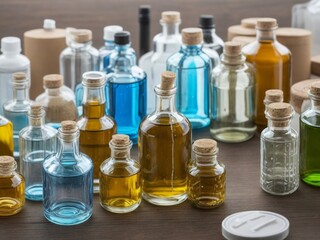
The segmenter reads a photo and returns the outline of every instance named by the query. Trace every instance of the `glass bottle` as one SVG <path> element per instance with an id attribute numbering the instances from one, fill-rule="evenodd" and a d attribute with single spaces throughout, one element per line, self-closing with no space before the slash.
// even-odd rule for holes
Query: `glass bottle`
<path id="1" fill-rule="evenodd" d="M 43 199 L 42 165 L 45 158 L 51 154 L 56 152 L 57 148 L 57 130 L 49 126 L 44 124 L 45 112 L 40 104 L 36 103 L 32 103 L 28 116 L 29 118 L 29 126 L 24 128 L 20 131 L 19 137 L 20 155 L 20 170 L 21 174 L 25 177 L 26 186 L 25 195 L 28 200 L 37 201 L 42 201 Z"/>
<path id="2" fill-rule="evenodd" d="M 313 83 L 309 91 L 309 97 L 311 101 L 311 107 L 307 110 L 301 114 L 300 123 L 300 178 L 306 183 L 315 186 L 320 187 L 320 171 L 319 152 L 320 122 L 320 82 L 316 83 Z"/>
<path id="3" fill-rule="evenodd" d="M 188 198 L 194 206 L 205 209 L 214 208 L 219 206 L 223 203 L 225 199 L 226 189 L 226 171 L 225 167 L 222 163 L 217 160 L 217 156 L 218 152 L 217 142 L 211 139 L 199 139 L 194 142 L 192 146 L 194 157 L 195 158 L 191 166 L 189 166 L 187 178 L 188 192 Z"/>
<path id="4" fill-rule="evenodd" d="M 78 115 L 77 110 L 75 103 L 74 94 L 67 93 L 67 92 L 62 90 L 63 82 L 64 80 L 62 75 L 56 74 L 51 74 L 43 77 L 45 93 L 38 96 L 35 101 L 41 104 L 44 108 L 46 112 L 46 116 L 45 120 L 48 124 L 57 129 L 59 128 L 62 121 L 69 120 L 76 120 Z"/>
<path id="5" fill-rule="evenodd" d="M 19 157 L 19 134 L 20 130 L 27 126 L 28 126 L 28 118 L 27 113 L 30 108 L 29 91 L 29 85 L 28 81 L 24 72 L 19 72 L 13 74 L 12 84 L 13 98 L 14 99 L 10 100 L 3 105 L 4 113 L 5 117 L 12 122 L 14 131 L 14 156 L 17 160 Z"/>
<path id="6" fill-rule="evenodd" d="M 161 84 L 155 87 L 156 103 L 155 111 L 149 115 L 141 122 L 139 130 L 138 157 L 142 167 L 143 189 L 143 198 L 150 203 L 157 205 L 169 206 L 178 204 L 186 200 L 187 196 L 187 175 L 186 171 L 188 162 L 191 157 L 191 141 L 192 137 L 191 125 L 187 118 L 176 110 L 175 97 L 177 89 L 174 85 L 176 75 L 172 72 L 163 72 L 162 77 Z"/>
<path id="7" fill-rule="evenodd" d="M 79 130 L 75 122 L 71 121 L 62 121 L 58 136 L 60 142 L 59 147 L 56 153 L 51 155 L 46 158 L 43 164 L 43 198 L 44 216 L 51 222 L 60 225 L 74 225 L 79 224 L 87 220 L 91 217 L 93 210 L 93 165 L 91 160 L 87 155 L 83 154 L 79 151 Z"/>
<path id="8" fill-rule="evenodd" d="M 135 62 L 131 62 L 132 59 L 126 57 L 126 52 L 130 45 L 130 32 L 121 32 L 115 34 L 115 45 L 116 43 L 115 51 L 118 54 L 112 54 L 110 58 L 110 66 L 115 62 L 113 71 L 106 76 L 106 96 L 108 105 L 107 106 L 107 114 L 113 117 L 117 123 L 118 133 L 129 135 L 132 142 L 136 145 L 138 137 L 138 131 L 139 125 L 143 117 L 146 115 L 147 83 L 146 75 L 143 70 L 138 67 Z"/>
<path id="9" fill-rule="evenodd" d="M 140 57 L 146 53 L 148 53 L 150 49 L 150 5 L 140 5 L 139 8 L 139 46 L 140 52 L 139 50 Z"/>
<path id="10" fill-rule="evenodd" d="M 25 198 L 24 194 L 25 188 L 25 182 L 23 176 L 19 174 L 15 171 L 17 167 L 17 165 L 13 157 L 9 156 L 0 156 L 0 216 L 10 216 L 16 214 L 20 212 L 24 206 L 25 202 Z"/>
<path id="11" fill-rule="evenodd" d="M 2 116 L 0 116 L 0 156 L 5 155 L 13 156 L 14 147 L 13 134 L 13 126 L 11 122 L 9 120 Z"/>
<path id="12" fill-rule="evenodd" d="M 257 40 L 245 46 L 242 51 L 246 57 L 246 61 L 252 64 L 255 68 L 256 74 L 255 73 L 256 83 L 256 108 L 257 106 L 256 125 L 261 132 L 265 127 L 264 104 L 263 102 L 265 91 L 271 89 L 281 89 L 284 94 L 284 101 L 289 103 L 290 97 L 291 67 L 291 55 L 290 51 L 276 40 L 275 31 L 277 28 L 277 23 L 276 19 L 270 18 L 261 18 L 257 20 L 256 30 L 257 28 Z"/>
<path id="13" fill-rule="evenodd" d="M 111 153 L 108 145 L 112 137 L 112 135 L 116 133 L 117 129 L 115 122 L 113 119 L 105 114 L 106 103 L 105 96 L 105 74 L 101 72 L 97 72 L 93 71 L 84 73 L 82 82 L 84 90 L 83 101 L 82 100 L 83 108 L 83 115 L 77 124 L 80 130 L 80 151 L 88 156 L 92 159 L 94 166 L 94 192 L 99 193 L 99 169 L 102 162 L 110 157 Z"/>
<path id="14" fill-rule="evenodd" d="M 140 170 L 140 164 L 135 160 L 130 157 L 130 150 L 132 146 L 132 142 L 130 140 L 128 135 L 117 134 L 112 136 L 112 139 L 109 144 L 111 151 L 111 157 L 105 160 L 100 167 L 100 203 L 103 208 L 111 212 L 118 213 L 127 213 L 133 211 L 141 204 L 142 182 Z"/>
<path id="15" fill-rule="evenodd" d="M 2 55 L 0 55 L 0 97 L 0 115 L 3 115 L 3 109 L 2 107 L 4 103 L 12 98 L 12 87 L 10 83 L 13 77 L 13 73 L 20 72 L 25 72 L 27 76 L 27 80 L 30 81 L 30 60 L 24 55 L 20 54 L 21 50 L 21 42 L 19 38 L 15 37 L 5 37 L 1 39 L 1 49 Z M 27 83 L 30 85 L 30 82 Z"/>
<path id="16" fill-rule="evenodd" d="M 245 63 L 245 58 L 241 52 L 241 44 L 234 42 L 226 42 L 224 52 L 221 57 L 221 64 L 214 68 L 212 72 L 212 77 L 210 91 L 211 119 L 210 132 L 212 137 L 220 141 L 229 142 L 240 142 L 245 141 L 254 136 L 256 128 L 254 121 L 255 115 L 255 86 L 254 69 Z"/>
<path id="17" fill-rule="evenodd" d="M 298 135 L 295 130 L 291 128 L 290 124 L 294 113 L 293 108 L 290 104 L 278 102 L 269 104 L 267 108 L 266 116 L 268 119 L 268 127 L 262 131 L 261 135 L 260 152 L 260 187 L 266 192 L 275 195 L 287 195 L 292 193 L 299 187 L 299 140 Z"/>
<path id="18" fill-rule="evenodd" d="M 212 67 L 210 59 L 202 50 L 202 46 L 203 34 L 201 28 L 186 28 L 182 30 L 182 40 L 183 44 L 179 52 L 176 53 L 167 59 L 167 70 L 176 73 L 177 79 L 177 110 L 186 116 L 194 129 L 208 126 L 210 122 L 209 113 L 209 84 Z"/>

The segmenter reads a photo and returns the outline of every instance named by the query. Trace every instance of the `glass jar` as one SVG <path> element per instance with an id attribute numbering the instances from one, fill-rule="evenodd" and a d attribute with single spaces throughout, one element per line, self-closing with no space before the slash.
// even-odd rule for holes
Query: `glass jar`
<path id="1" fill-rule="evenodd" d="M 11 122 L 7 119 L 1 116 L 0 117 L 0 156 L 2 155 L 6 155 L 13 156 L 14 147 L 13 134 L 13 127 Z"/>

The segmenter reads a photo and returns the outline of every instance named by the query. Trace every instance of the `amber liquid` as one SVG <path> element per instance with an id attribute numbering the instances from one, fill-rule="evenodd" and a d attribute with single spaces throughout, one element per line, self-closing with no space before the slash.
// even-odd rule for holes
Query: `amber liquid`
<path id="1" fill-rule="evenodd" d="M 25 182 L 22 176 L 16 173 L 12 174 L 14 175 L 8 176 L 0 176 L 0 216 L 8 216 L 13 215 L 21 211 L 25 203 Z"/>
<path id="2" fill-rule="evenodd" d="M 3 125 L 0 125 L 0 156 L 4 156 L 5 155 L 9 156 L 13 156 L 14 145 L 13 140 L 13 130 L 12 123 L 10 122 L 8 122 Z M 1 122 L 1 118 L 0 120 Z"/>
<path id="3" fill-rule="evenodd" d="M 112 135 L 116 133 L 116 126 L 114 121 L 110 118 L 105 115 L 105 104 L 102 104 L 97 101 L 91 101 L 83 105 L 83 118 L 79 120 L 78 125 L 80 129 L 80 137 L 79 141 L 80 151 L 81 152 L 87 155 L 92 159 L 94 166 L 94 192 L 99 192 L 99 169 L 102 162 L 110 157 L 111 152 L 109 146 L 109 142 L 112 137 Z"/>
<path id="4" fill-rule="evenodd" d="M 170 124 L 170 117 L 162 117 L 155 123 L 151 122 L 148 118 L 141 123 L 139 133 L 139 159 L 142 167 L 143 183 L 143 196 L 145 200 L 157 205 L 173 205 L 178 204 L 186 199 L 187 183 L 187 166 L 191 153 L 191 127 L 189 122 L 185 119 L 179 123 Z"/>
<path id="5" fill-rule="evenodd" d="M 263 101 L 265 96 L 265 91 L 271 89 L 281 89 L 284 93 L 284 102 L 290 102 L 291 71 L 291 56 L 289 51 L 277 42 L 263 40 L 256 44 L 252 44 L 247 46 L 248 48 L 244 48 L 244 53 L 246 57 L 247 62 L 251 63 L 255 67 L 256 75 L 256 105 L 257 109 L 256 122 L 259 132 L 260 131 L 267 127 L 267 120 L 264 113 L 265 109 L 265 106 Z M 251 46 L 253 49 L 247 49 Z"/>

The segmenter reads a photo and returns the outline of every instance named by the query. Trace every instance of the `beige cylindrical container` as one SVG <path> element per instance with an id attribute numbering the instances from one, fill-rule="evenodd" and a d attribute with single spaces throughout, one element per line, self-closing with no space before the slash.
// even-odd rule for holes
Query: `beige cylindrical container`
<path id="1" fill-rule="evenodd" d="M 293 28 L 279 28 L 276 32 L 277 39 L 280 43 L 284 45 L 291 51 L 292 57 L 292 80 L 291 85 L 303 80 L 310 78 L 311 64 L 310 60 L 311 58 L 311 32 L 307 30 L 303 29 Z"/>
<path id="2" fill-rule="evenodd" d="M 250 37 L 254 37 L 256 36 L 256 32 L 255 28 L 256 24 L 258 18 L 246 18 L 241 20 L 241 25 L 237 25 L 231 26 L 228 28 L 228 41 L 231 41 L 234 37 L 241 36 Z"/>
<path id="3" fill-rule="evenodd" d="M 40 94 L 43 90 L 43 76 L 50 74 L 59 72 L 59 57 L 62 50 L 66 48 L 65 33 L 65 29 L 57 29 L 55 26 L 55 20 L 45 19 L 44 22 L 43 29 L 36 29 L 28 31 L 24 33 L 24 43 L 25 55 L 30 59 L 31 63 L 31 75 L 32 83 L 30 89 L 30 98 L 33 99 Z"/>
<path id="4" fill-rule="evenodd" d="M 311 58 L 311 73 L 315 75 L 320 76 L 320 55 L 318 55 Z"/>
<path id="5" fill-rule="evenodd" d="M 232 40 L 232 42 L 236 42 L 240 43 L 242 47 L 243 47 L 248 44 L 255 41 L 256 39 L 256 37 L 252 37 L 240 36 L 236 36 L 238 37 L 234 37 Z"/>

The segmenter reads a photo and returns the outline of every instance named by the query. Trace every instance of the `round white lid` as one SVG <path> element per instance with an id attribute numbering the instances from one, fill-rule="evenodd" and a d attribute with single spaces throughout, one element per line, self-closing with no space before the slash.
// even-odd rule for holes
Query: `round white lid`
<path id="1" fill-rule="evenodd" d="M 12 53 L 19 52 L 17 53 L 21 52 L 21 42 L 20 38 L 16 37 L 5 37 L 1 39 L 1 51 L 4 52 L 9 52 L 7 53 L 14 52 Z"/>
<path id="2" fill-rule="evenodd" d="M 114 35 L 119 32 L 123 31 L 123 27 L 116 25 L 112 25 L 104 27 L 104 37 L 103 35 L 104 40 L 114 41 Z"/>
<path id="3" fill-rule="evenodd" d="M 223 220 L 222 225 L 222 234 L 226 239 L 231 240 L 245 240 L 249 239 L 272 240 L 280 240 L 284 239 L 288 236 L 289 232 L 289 223 L 288 219 L 281 215 L 276 213 L 265 211 L 243 211 L 245 212 L 240 212 L 230 215 Z"/>
<path id="4" fill-rule="evenodd" d="M 54 30 L 56 27 L 56 21 L 52 19 L 45 19 L 43 23 L 43 29 L 48 30 Z"/>

